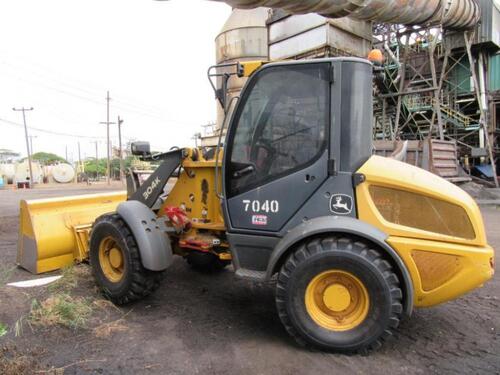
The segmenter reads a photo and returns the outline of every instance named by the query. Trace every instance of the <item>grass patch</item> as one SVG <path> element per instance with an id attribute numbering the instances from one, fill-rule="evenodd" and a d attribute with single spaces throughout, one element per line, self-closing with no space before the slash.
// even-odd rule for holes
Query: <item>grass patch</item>
<path id="1" fill-rule="evenodd" d="M 88 279 L 92 277 L 90 269 L 87 265 L 79 264 L 81 265 L 71 265 L 63 268 L 61 278 L 56 281 L 48 286 L 49 292 L 68 292 L 72 290 L 78 286 L 80 280 L 84 279 Z"/>
<path id="2" fill-rule="evenodd" d="M 75 270 L 75 266 L 72 265 L 62 268 L 62 277 L 48 286 L 48 290 L 51 292 L 64 291 L 70 291 L 78 285 L 78 281 L 77 276 Z"/>
<path id="3" fill-rule="evenodd" d="M 18 337 L 22 335 L 23 331 L 23 325 L 25 318 L 25 316 L 21 316 L 16 322 L 14 326 L 14 329 L 15 337 Z"/>
<path id="4" fill-rule="evenodd" d="M 11 277 L 13 273 L 16 268 L 16 266 L 12 266 L 8 267 L 3 265 L 0 265 L 0 286 L 1 286 L 7 283 L 7 282 Z"/>
<path id="5" fill-rule="evenodd" d="M 58 293 L 48 298 L 41 303 L 36 300 L 33 301 L 29 319 L 30 323 L 37 326 L 48 327 L 58 325 L 64 326 L 72 329 L 76 329 L 84 327 L 92 311 L 92 306 L 89 300 L 85 298 L 75 298 L 66 293 Z"/>
<path id="6" fill-rule="evenodd" d="M 5 375 L 24 375 L 33 374 L 33 370 L 37 367 L 34 358 L 28 355 L 23 355 L 19 353 L 14 349 L 8 347 L 0 348 L 0 374 Z"/>
<path id="7" fill-rule="evenodd" d="M 7 325 L 0 322 L 0 337 L 4 336 L 8 333 L 8 329 Z"/>
<path id="8" fill-rule="evenodd" d="M 120 319 L 110 322 L 102 324 L 97 327 L 93 328 L 93 332 L 96 337 L 102 338 L 106 338 L 117 332 L 124 332 L 129 330 L 129 329 L 125 324 L 125 320 L 120 318 Z"/>

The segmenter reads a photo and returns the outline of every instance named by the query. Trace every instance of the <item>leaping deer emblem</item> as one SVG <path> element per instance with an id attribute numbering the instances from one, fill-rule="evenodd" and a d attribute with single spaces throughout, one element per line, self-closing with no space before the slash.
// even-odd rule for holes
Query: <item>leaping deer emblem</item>
<path id="1" fill-rule="evenodd" d="M 333 197 L 332 195 L 331 208 L 332 212 L 339 214 L 346 214 L 350 213 L 352 209 L 350 203 L 349 205 L 349 201 L 350 197 L 346 196 L 346 201 L 343 200 L 344 196 L 345 195 L 334 195 Z"/>

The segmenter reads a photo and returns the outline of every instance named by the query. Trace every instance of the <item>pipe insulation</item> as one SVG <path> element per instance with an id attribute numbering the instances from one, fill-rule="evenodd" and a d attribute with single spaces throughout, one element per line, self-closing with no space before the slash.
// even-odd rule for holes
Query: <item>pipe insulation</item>
<path id="1" fill-rule="evenodd" d="M 448 29 L 466 29 L 474 27 L 480 18 L 480 9 L 476 0 L 211 0 L 213 1 L 224 2 L 235 8 L 244 9 L 251 9 L 259 7 L 278 8 L 292 14 L 316 13 L 331 18 L 349 17 L 360 20 L 410 25 L 428 25 L 439 24 Z"/>

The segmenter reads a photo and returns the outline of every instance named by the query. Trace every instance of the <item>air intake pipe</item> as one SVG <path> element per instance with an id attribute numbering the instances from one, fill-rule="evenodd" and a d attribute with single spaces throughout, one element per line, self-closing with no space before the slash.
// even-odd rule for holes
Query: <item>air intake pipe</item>
<path id="1" fill-rule="evenodd" d="M 234 8 L 249 9 L 260 7 L 279 8 L 292 14 L 317 13 L 330 18 L 349 17 L 361 20 L 410 25 L 428 25 L 439 24 L 448 29 L 465 29 L 472 28 L 480 19 L 480 9 L 476 0 L 212 0 L 226 3 Z"/>

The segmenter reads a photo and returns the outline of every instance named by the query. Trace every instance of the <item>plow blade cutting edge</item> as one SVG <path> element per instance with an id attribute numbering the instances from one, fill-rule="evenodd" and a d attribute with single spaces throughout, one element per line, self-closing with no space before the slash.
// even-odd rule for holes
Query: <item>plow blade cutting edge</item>
<path id="1" fill-rule="evenodd" d="M 36 274 L 59 269 L 72 264 L 75 260 L 82 261 L 87 258 L 88 250 L 88 241 L 91 227 L 96 218 L 103 214 L 115 211 L 119 203 L 126 201 L 126 192 L 116 192 L 114 193 L 98 194 L 31 200 L 22 200 L 20 206 L 20 215 L 17 264 L 29 271 Z"/>

